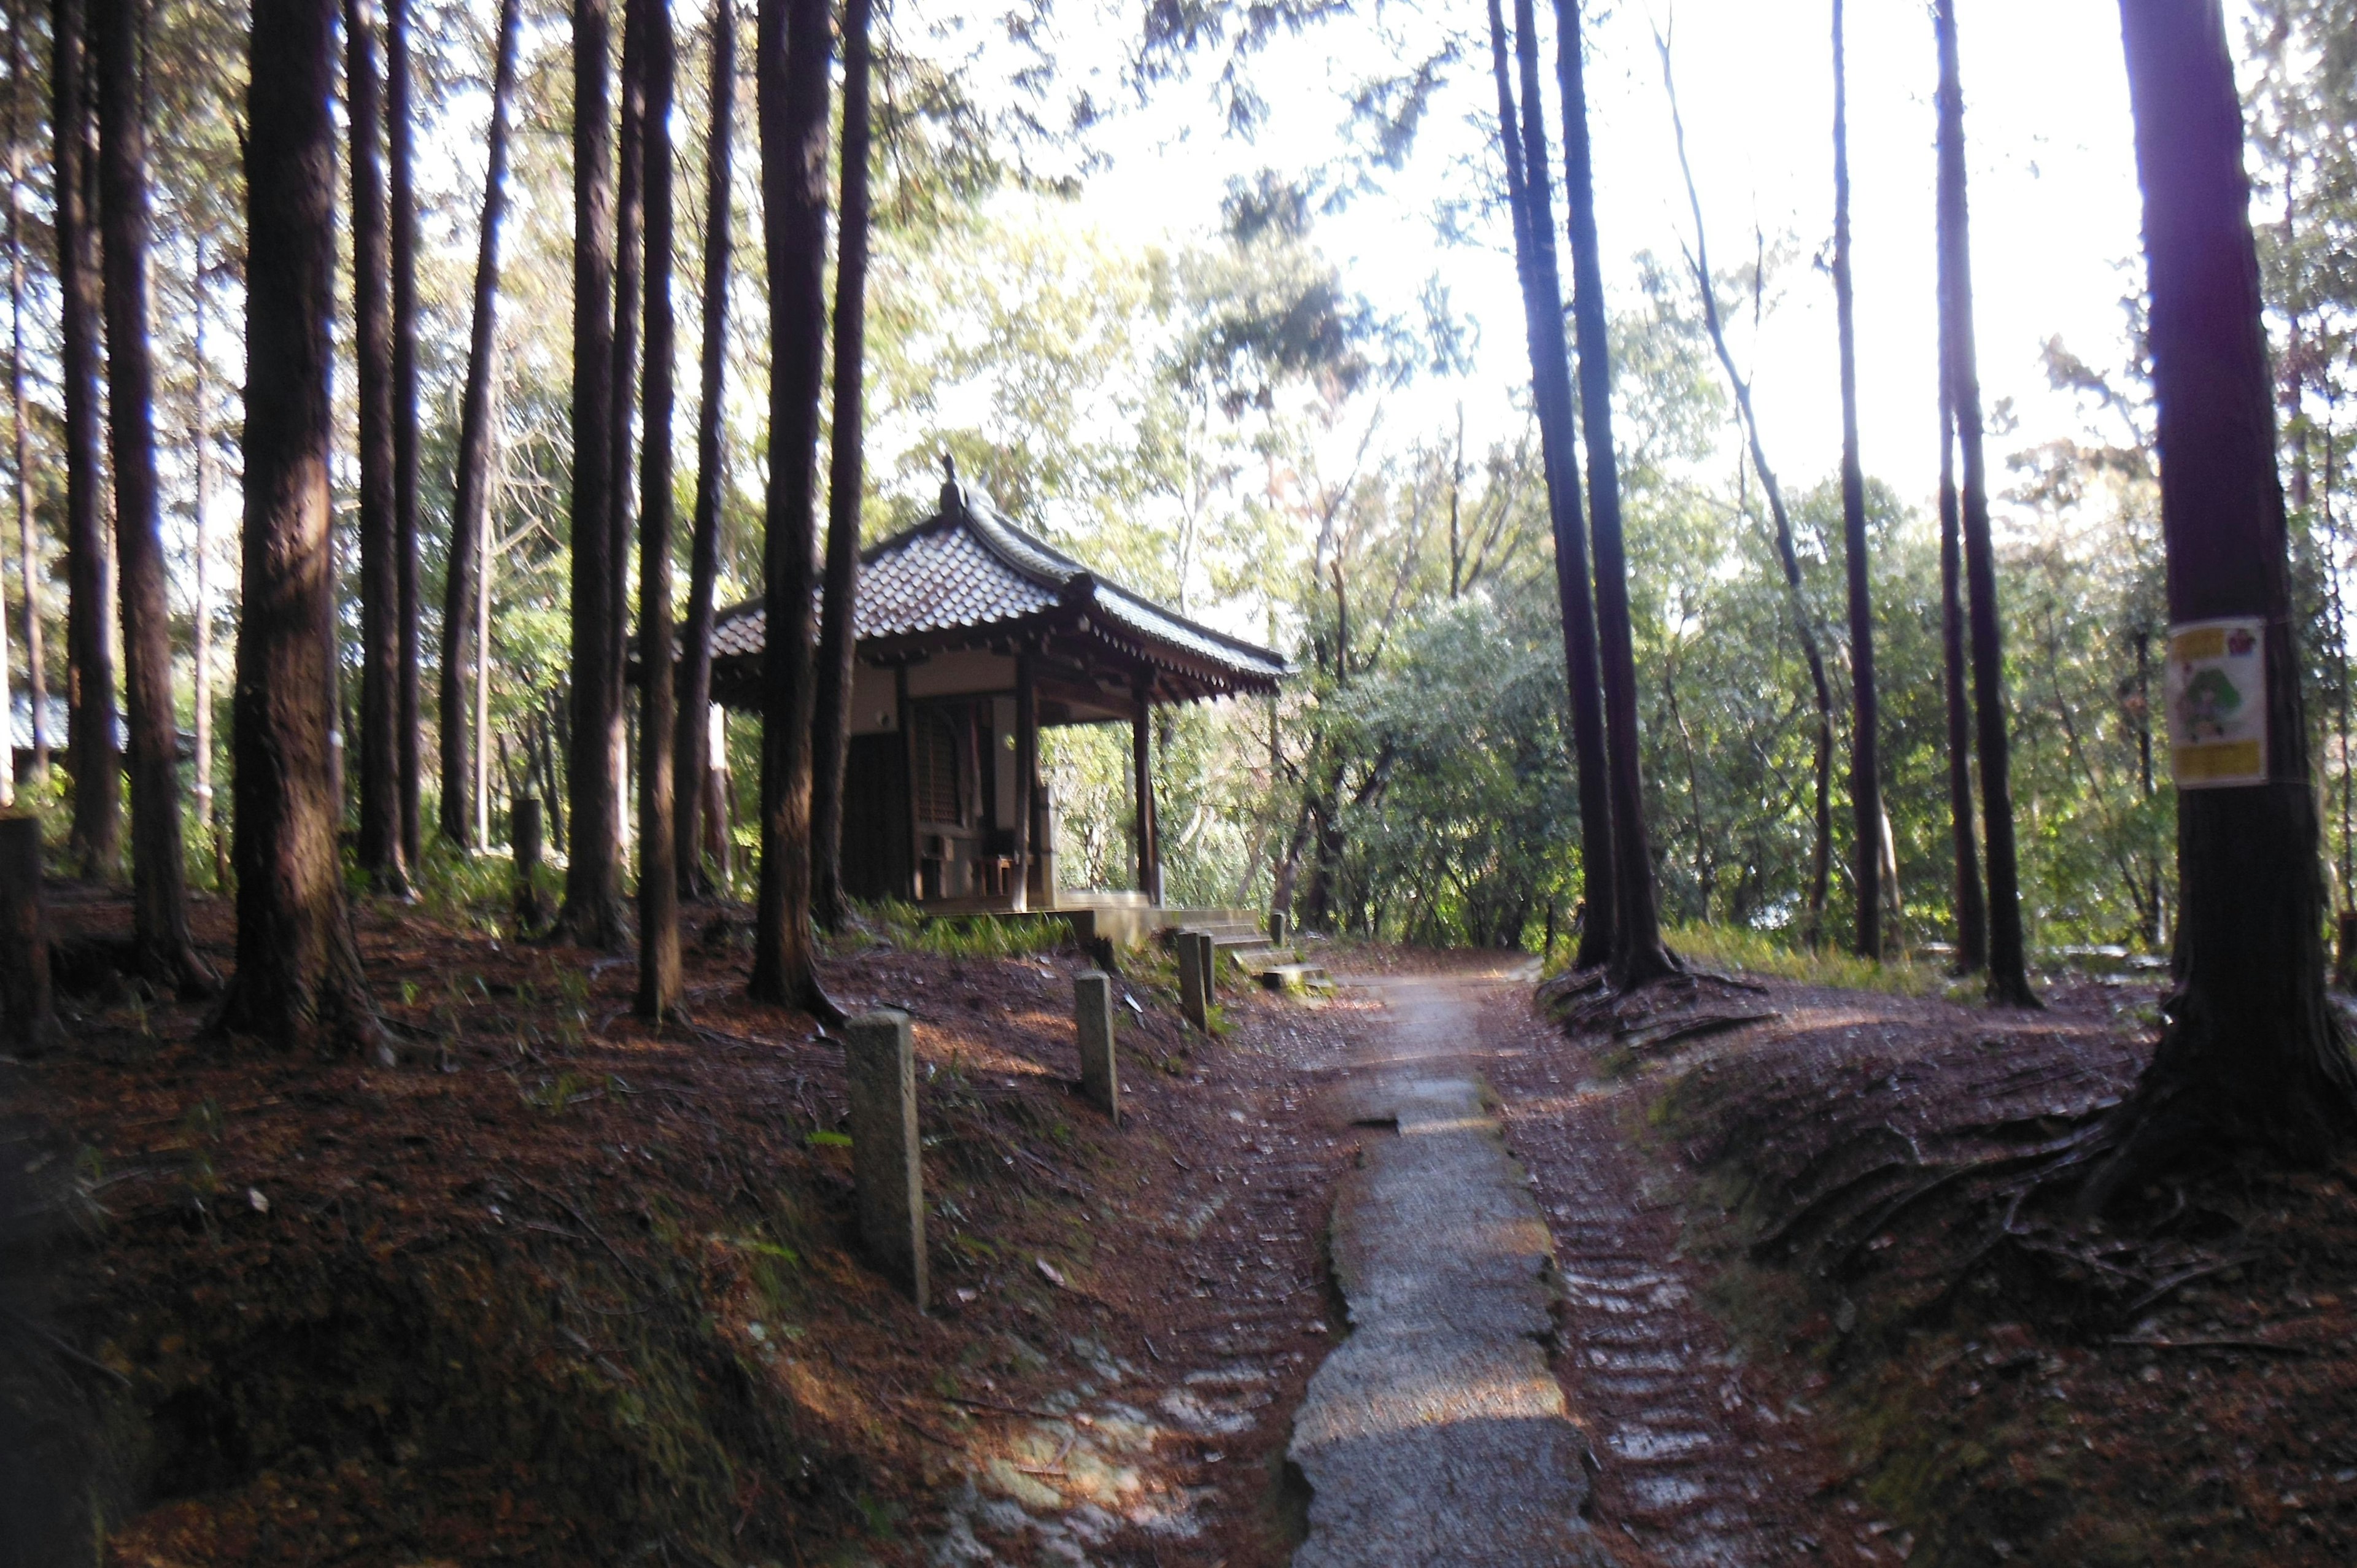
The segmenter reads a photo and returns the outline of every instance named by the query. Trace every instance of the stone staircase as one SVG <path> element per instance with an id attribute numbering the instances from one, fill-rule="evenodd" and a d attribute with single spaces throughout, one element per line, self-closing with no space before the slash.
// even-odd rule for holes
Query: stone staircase
<path id="1" fill-rule="evenodd" d="M 1323 966 L 1303 961 L 1297 951 L 1271 942 L 1262 929 L 1258 913 L 1250 909 L 1211 908 L 1165 911 L 1169 922 L 1167 931 L 1185 930 L 1208 933 L 1212 939 L 1216 957 L 1224 957 L 1241 972 L 1272 991 L 1302 991 L 1329 988 L 1331 983 Z"/>

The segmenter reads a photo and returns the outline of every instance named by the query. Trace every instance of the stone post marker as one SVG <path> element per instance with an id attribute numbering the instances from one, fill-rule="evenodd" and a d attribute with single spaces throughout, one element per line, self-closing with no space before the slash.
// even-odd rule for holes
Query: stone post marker
<path id="1" fill-rule="evenodd" d="M 1110 977 L 1100 971 L 1085 971 L 1075 976 L 1075 1022 L 1083 1097 L 1103 1110 L 1117 1127 L 1120 1122 L 1118 1074 L 1114 1048 L 1114 1019 Z"/>
<path id="2" fill-rule="evenodd" d="M 519 934 L 535 933 L 546 923 L 547 913 L 543 905 L 538 886 L 538 872 L 542 862 L 544 840 L 542 802 L 537 796 L 522 796 L 511 801 L 510 829 L 515 879 L 514 898 L 515 918 Z"/>
<path id="3" fill-rule="evenodd" d="M 55 1015 L 48 935 L 42 904 L 41 874 L 41 830 L 38 819 L 31 816 L 0 817 L 0 1029 L 10 1045 L 27 1050 L 55 1043 L 61 1031 Z"/>
<path id="4" fill-rule="evenodd" d="M 880 1010 L 854 1018 L 842 1026 L 850 1100 L 851 1133 L 861 1241 L 871 1261 L 924 1311 L 929 1297 L 921 1172 L 909 1015 L 896 1010 Z"/>
<path id="5" fill-rule="evenodd" d="M 1199 1031 L 1208 1031 L 1208 1013 L 1211 993 L 1208 956 L 1210 940 L 1203 933 L 1181 930 L 1177 939 L 1179 965 L 1179 997 L 1183 1015 Z"/>

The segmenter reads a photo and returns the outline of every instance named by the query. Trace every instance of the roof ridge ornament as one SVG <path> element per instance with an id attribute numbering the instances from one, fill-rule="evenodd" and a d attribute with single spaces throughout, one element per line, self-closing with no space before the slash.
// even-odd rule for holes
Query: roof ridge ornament
<path id="1" fill-rule="evenodd" d="M 941 457 L 944 474 L 944 481 L 940 493 L 940 510 L 945 514 L 962 513 L 967 510 L 964 495 L 958 483 L 953 456 L 944 450 Z"/>

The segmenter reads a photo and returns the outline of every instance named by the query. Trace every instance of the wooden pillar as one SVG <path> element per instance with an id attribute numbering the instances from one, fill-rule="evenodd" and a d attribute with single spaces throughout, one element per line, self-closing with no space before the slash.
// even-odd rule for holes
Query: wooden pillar
<path id="1" fill-rule="evenodd" d="M 894 666 L 896 719 L 902 745 L 909 884 L 905 891 L 910 902 L 921 902 L 923 894 L 920 837 L 918 823 L 916 755 L 907 665 Z"/>
<path id="2" fill-rule="evenodd" d="M 1032 814 L 1034 807 L 1038 729 L 1036 682 L 1033 656 L 1027 650 L 1016 655 L 1015 777 L 1012 807 L 1013 820 L 1011 908 L 1016 911 L 1028 910 L 1031 854 Z"/>
<path id="3" fill-rule="evenodd" d="M 1133 737 L 1133 775 L 1138 885 L 1152 906 L 1160 907 L 1162 900 L 1158 837 L 1151 774 L 1151 676 L 1141 677 L 1135 685 Z"/>

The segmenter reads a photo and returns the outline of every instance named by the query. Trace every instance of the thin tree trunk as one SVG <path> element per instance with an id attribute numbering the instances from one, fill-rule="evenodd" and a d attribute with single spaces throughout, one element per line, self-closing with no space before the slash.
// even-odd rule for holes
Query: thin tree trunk
<path id="1" fill-rule="evenodd" d="M 680 1012 L 683 994 L 680 937 L 673 771 L 674 736 L 671 557 L 674 326 L 671 292 L 673 266 L 673 176 L 670 126 L 675 63 L 670 0 L 644 0 L 646 115 L 643 145 L 646 230 L 644 440 L 641 461 L 640 627 L 642 709 L 640 728 L 640 873 L 638 884 L 640 952 L 636 1009 L 641 1017 L 660 1020 Z"/>
<path id="2" fill-rule="evenodd" d="M 2219 0 L 2134 0 L 2122 5 L 2148 267 L 2149 327 L 2170 619 L 2179 625 L 2234 616 L 2262 620 L 2266 783 L 2179 789 L 2179 983 L 2163 1013 L 2169 1022 L 2140 1082 L 2109 1124 L 2122 1148 L 2091 1184 L 2086 1199 L 2097 1207 L 2143 1176 L 2247 1144 L 2303 1163 L 2319 1163 L 2357 1137 L 2357 1072 L 2327 996 L 2321 928 L 2326 907 L 2290 590 L 2288 549 L 2256 262 L 2243 163 L 2244 123 Z"/>
<path id="3" fill-rule="evenodd" d="M 416 255 L 417 226 L 410 53 L 410 0 L 387 0 L 386 58 L 391 261 L 393 545 L 397 574 L 397 738 L 400 836 L 404 864 L 414 872 L 423 858 L 421 667 L 423 637 L 418 525 L 419 415 Z"/>
<path id="4" fill-rule="evenodd" d="M 1828 889 L 1831 854 L 1831 776 L 1834 744 L 1831 683 L 1817 631 L 1808 609 L 1789 512 L 1776 475 L 1766 460 L 1749 381 L 1738 372 L 1728 347 L 1710 272 L 1706 231 L 1696 188 L 1685 155 L 1683 126 L 1666 41 L 1656 35 L 1679 156 L 1695 231 L 1695 244 L 1691 262 L 1702 304 L 1705 322 L 1717 359 L 1731 388 L 1752 465 L 1761 481 L 1772 521 L 1774 551 L 1785 583 L 1788 609 L 1810 675 L 1816 724 L 1813 739 L 1813 843 L 1803 931 L 1811 947 L 1821 941 L 1824 909 Z"/>
<path id="5" fill-rule="evenodd" d="M 1948 379 L 1943 371 L 1939 401 L 1941 430 L 1940 487 L 1943 663 L 1953 858 L 1956 968 L 1961 974 L 1982 972 L 1987 962 L 1987 925 L 1975 831 L 1971 762 L 1971 727 L 1967 689 L 1960 513 L 1954 474 L 1954 420 Z"/>
<path id="6" fill-rule="evenodd" d="M 815 672 L 813 618 L 815 460 L 826 309 L 824 294 L 830 16 L 826 0 L 761 0 L 757 14 L 757 80 L 772 357 L 768 492 L 765 499 L 766 616 L 760 880 L 751 994 L 756 999 L 804 1009 L 830 1022 L 838 1015 L 816 976 L 811 917 L 811 808 Z"/>
<path id="7" fill-rule="evenodd" d="M 468 360 L 463 392 L 443 614 L 443 646 L 438 678 L 441 780 L 440 830 L 444 837 L 461 849 L 475 849 L 473 733 L 467 715 L 469 664 L 484 653 L 471 635 L 478 596 L 486 590 L 479 566 L 483 532 L 489 525 L 492 448 L 496 432 L 492 405 L 497 367 L 500 231 L 506 210 L 511 105 L 516 78 L 520 0 L 501 0 L 496 43 L 484 204 L 478 242 Z"/>
<path id="8" fill-rule="evenodd" d="M 845 87 L 841 160 L 842 212 L 839 220 L 834 333 L 834 392 L 823 618 L 817 656 L 813 824 L 817 917 L 829 929 L 839 929 L 849 914 L 841 876 L 842 794 L 847 764 L 856 655 L 856 618 L 863 486 L 863 401 L 865 291 L 868 248 L 869 54 L 870 0 L 845 0 Z M 1028 823 L 1017 822 L 1016 831 L 1018 849 L 1028 836 Z M 1017 779 L 1017 800 L 1028 800 L 1024 779 Z M 1028 865 L 1017 865 L 1017 878 L 1028 877 Z M 1018 886 L 1015 905 L 1024 907 L 1023 891 Z"/>
<path id="9" fill-rule="evenodd" d="M 90 204 L 91 122 L 87 58 L 88 0 L 55 0 L 53 14 L 54 227 L 57 238 L 60 326 L 60 369 L 67 475 L 69 766 L 72 775 L 73 811 L 70 850 L 81 877 L 111 877 L 119 868 L 122 830 L 113 657 L 107 625 L 113 597 L 113 565 L 101 504 L 99 351 L 100 285 L 96 232 Z"/>
<path id="10" fill-rule="evenodd" d="M 1934 21 L 1940 60 L 1938 223 L 1942 277 L 1941 329 L 1961 459 L 1961 506 L 1986 874 L 1988 913 L 1988 995 L 1993 1002 L 2018 1006 L 2038 1005 L 2028 977 L 2009 779 L 2009 746 L 2002 676 L 2002 651 L 1983 446 L 1983 427 L 1974 342 L 1961 93 L 1953 0 L 1935 0 Z"/>
<path id="11" fill-rule="evenodd" d="M 336 802 L 329 791 L 328 625 L 334 609 L 328 471 L 330 343 L 327 326 L 332 310 L 334 130 L 329 113 L 336 0 L 254 0 L 245 158 L 248 195 L 243 581 L 234 725 L 238 962 L 221 1026 L 281 1050 L 307 1049 L 329 1056 L 367 1049 L 390 1061 L 361 965 L 339 867 Z"/>
<path id="12" fill-rule="evenodd" d="M 477 650 L 473 682 L 474 734 L 484 741 L 474 748 L 471 800 L 473 804 L 473 843 L 487 848 L 490 841 L 490 794 L 489 741 L 490 737 L 490 683 L 491 659 L 491 607 L 495 592 L 497 558 L 494 545 L 492 520 L 497 516 L 495 505 L 487 498 L 482 525 L 477 532 L 476 550 L 478 590 L 475 595 L 473 643 Z M 549 789 L 550 818 L 558 845 L 562 846 L 562 814 L 553 777 Z M 487 493 L 497 489 L 497 470 L 487 480 Z M 492 418 L 496 418 L 496 391 Z"/>
<path id="13" fill-rule="evenodd" d="M 618 710 L 611 649 L 618 617 L 612 573 L 615 466 L 612 449 L 614 252 L 614 175 L 608 0 L 574 0 L 575 354 L 572 417 L 575 443 L 571 503 L 571 714 L 566 785 L 571 800 L 565 897 L 556 926 L 584 946 L 617 950 L 628 940 L 615 824 L 618 774 L 611 718 Z"/>
<path id="14" fill-rule="evenodd" d="M 404 897 L 408 890 L 404 861 L 399 779 L 399 564 L 396 557 L 390 234 L 381 140 L 383 103 L 371 0 L 346 0 L 347 97 L 349 107 L 358 442 L 361 646 L 358 862 L 381 893 Z"/>
<path id="15" fill-rule="evenodd" d="M 612 377 L 609 599 L 614 623 L 608 647 L 611 705 L 608 719 L 617 803 L 613 822 L 619 864 L 628 868 L 632 820 L 627 799 L 630 764 L 626 661 L 630 642 L 628 565 L 634 512 L 632 450 L 645 256 L 644 160 L 646 106 L 646 9 L 654 0 L 625 0 L 619 99 L 614 338 Z"/>
<path id="16" fill-rule="evenodd" d="M 1841 476 L 1851 660 L 1853 720 L 1850 768 L 1856 906 L 1854 950 L 1861 957 L 1878 960 L 1882 956 L 1880 865 L 1881 814 L 1878 762 L 1878 703 L 1875 677 L 1873 618 L 1864 484 L 1858 426 L 1851 241 L 1844 0 L 1833 0 L 1835 225 L 1832 272 L 1836 305 L 1844 436 Z"/>
<path id="17" fill-rule="evenodd" d="M 1525 51 L 1523 103 L 1517 108 L 1500 0 L 1491 0 L 1490 19 L 1501 146 L 1506 170 L 1543 459 L 1548 488 L 1581 822 L 1581 866 L 1588 915 L 1574 961 L 1575 967 L 1593 967 L 1611 958 L 1615 925 L 1614 856 L 1602 691 L 1577 463 L 1571 424 L 1570 374 L 1554 242 L 1551 199 L 1541 202 L 1547 178 L 1543 112 L 1535 91 L 1535 38 Z"/>
<path id="18" fill-rule="evenodd" d="M 28 57 L 23 47 L 26 0 L 13 0 L 10 16 L 10 88 L 8 106 L 9 179 L 8 243 L 11 308 L 11 335 L 9 366 L 15 459 L 13 475 L 19 544 L 34 781 L 47 781 L 51 745 L 47 707 L 47 677 L 40 602 L 38 541 L 32 500 L 30 437 L 24 391 L 25 340 L 24 321 L 25 281 L 22 211 L 24 201 L 23 90 Z"/>
<path id="19" fill-rule="evenodd" d="M 127 696 L 133 839 L 134 969 L 186 994 L 207 994 L 218 983 L 194 950 L 188 922 L 171 668 L 169 600 L 158 510 L 147 286 L 149 223 L 137 0 L 98 0 L 94 27 L 99 84 L 101 216 L 104 235 L 104 303 L 107 320 L 110 421 Z"/>
<path id="20" fill-rule="evenodd" d="M 196 245 L 192 283 L 194 410 L 193 431 L 196 463 L 195 537 L 195 601 L 193 621 L 194 792 L 205 833 L 213 840 L 216 874 L 221 870 L 220 829 L 216 817 L 212 758 L 212 602 L 210 509 L 213 489 L 213 469 L 210 369 L 207 343 L 208 288 L 205 246 L 200 237 Z"/>
<path id="21" fill-rule="evenodd" d="M 1623 990 L 1678 970 L 1660 934 L 1656 877 L 1644 816 L 1634 655 L 1616 453 L 1610 417 L 1612 385 L 1595 210 L 1591 151 L 1585 91 L 1580 0 L 1556 0 L 1559 80 L 1565 127 L 1568 232 L 1574 263 L 1574 308 L 1594 542 L 1596 589 L 1613 823 L 1616 905 L 1611 977 Z"/>
<path id="22" fill-rule="evenodd" d="M 725 433 L 727 308 L 731 260 L 733 127 L 736 92 L 734 0 L 714 0 L 710 120 L 706 192 L 706 244 L 703 281 L 701 372 L 690 591 L 679 673 L 680 700 L 675 768 L 677 850 L 682 897 L 703 897 L 713 890 L 700 852 L 699 815 L 705 808 L 711 739 L 710 683 L 721 509 L 726 485 Z"/>

